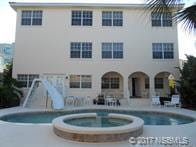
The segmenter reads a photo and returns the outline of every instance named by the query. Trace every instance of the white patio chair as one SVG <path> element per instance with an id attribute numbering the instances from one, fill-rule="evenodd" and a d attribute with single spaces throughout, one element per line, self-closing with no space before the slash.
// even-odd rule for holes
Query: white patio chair
<path id="1" fill-rule="evenodd" d="M 84 103 L 84 97 L 78 96 L 74 96 L 74 106 L 82 106 Z"/>
<path id="2" fill-rule="evenodd" d="M 83 105 L 91 105 L 92 103 L 92 98 L 89 96 L 85 97 L 84 100 Z"/>
<path id="3" fill-rule="evenodd" d="M 113 97 L 112 97 L 109 95 L 105 97 L 105 103 L 107 106 L 111 106 L 112 104 Z"/>
<path id="4" fill-rule="evenodd" d="M 171 100 L 171 102 L 164 104 L 167 106 L 175 106 L 176 108 L 177 104 L 179 107 L 180 103 L 180 96 L 178 95 L 172 95 Z"/>
<path id="5" fill-rule="evenodd" d="M 72 96 L 68 96 L 65 100 L 66 105 L 74 105 L 74 97 Z"/>
<path id="6" fill-rule="evenodd" d="M 151 103 L 153 105 L 160 105 L 160 96 L 152 96 Z"/>

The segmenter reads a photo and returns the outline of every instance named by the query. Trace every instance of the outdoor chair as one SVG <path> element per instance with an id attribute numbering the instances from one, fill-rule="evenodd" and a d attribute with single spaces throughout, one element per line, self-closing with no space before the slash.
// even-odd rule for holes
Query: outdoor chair
<path id="1" fill-rule="evenodd" d="M 180 96 L 178 95 L 172 95 L 171 100 L 171 102 L 166 103 L 165 106 L 175 106 L 175 107 L 180 105 Z"/>
<path id="2" fill-rule="evenodd" d="M 160 96 L 152 96 L 151 103 L 153 105 L 160 105 Z"/>

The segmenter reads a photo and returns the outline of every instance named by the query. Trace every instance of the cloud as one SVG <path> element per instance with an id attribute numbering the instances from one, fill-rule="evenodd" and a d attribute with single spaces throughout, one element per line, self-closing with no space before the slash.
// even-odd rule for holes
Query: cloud
<path id="1" fill-rule="evenodd" d="M 0 9 L 0 16 L 1 20 L 0 25 L 0 43 L 12 43 L 15 39 L 14 40 L 15 36 L 15 32 L 16 18 L 16 14 L 14 10 L 13 10 L 9 7 L 4 7 Z"/>

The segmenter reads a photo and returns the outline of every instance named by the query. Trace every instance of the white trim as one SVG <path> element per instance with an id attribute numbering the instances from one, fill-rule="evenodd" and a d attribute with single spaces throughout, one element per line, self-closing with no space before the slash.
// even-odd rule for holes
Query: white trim
<path id="1" fill-rule="evenodd" d="M 104 8 L 118 8 L 116 9 L 121 8 L 143 8 L 147 7 L 147 4 L 141 3 L 143 4 L 138 4 L 122 3 L 31 3 L 15 2 L 9 2 L 10 6 L 15 10 L 17 10 L 17 8 L 24 7 L 42 7 L 40 8 L 47 7 L 59 7 L 57 8 L 66 7 L 88 7 L 101 8 L 99 7 Z M 185 5 L 183 4 L 179 4 L 181 5 L 177 5 L 174 7 L 181 8 Z"/>

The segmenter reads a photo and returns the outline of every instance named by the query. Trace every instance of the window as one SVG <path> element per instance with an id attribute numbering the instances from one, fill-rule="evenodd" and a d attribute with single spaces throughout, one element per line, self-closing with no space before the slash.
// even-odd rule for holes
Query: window
<path id="1" fill-rule="evenodd" d="M 25 11 L 27 10 L 23 11 L 22 12 L 21 25 L 42 25 L 42 11 Z"/>
<path id="2" fill-rule="evenodd" d="M 113 58 L 123 58 L 123 44 L 121 43 L 113 43 Z"/>
<path id="3" fill-rule="evenodd" d="M 92 80 L 91 75 L 70 75 L 70 88 L 91 88 L 92 86 Z"/>
<path id="4" fill-rule="evenodd" d="M 164 85 L 163 87 L 163 80 L 164 82 L 163 78 L 155 78 L 155 89 L 163 89 Z"/>
<path id="5" fill-rule="evenodd" d="M 145 89 L 149 89 L 149 78 L 145 78 Z"/>
<path id="6" fill-rule="evenodd" d="M 92 43 L 89 43 L 85 42 L 87 43 L 82 43 L 82 58 L 92 58 Z"/>
<path id="7" fill-rule="evenodd" d="M 18 74 L 17 76 L 17 80 L 19 84 L 20 87 L 24 87 L 29 88 L 31 85 L 34 79 L 39 78 L 39 75 L 35 74 L 28 74 L 30 75 L 26 74 Z"/>
<path id="8" fill-rule="evenodd" d="M 92 43 L 88 42 L 82 42 L 84 43 L 78 42 L 73 42 L 71 43 L 70 56 L 72 58 L 92 58 Z"/>
<path id="9" fill-rule="evenodd" d="M 172 26 L 172 13 L 168 12 L 160 13 L 156 12 L 152 12 L 151 15 L 152 22 L 152 26 L 164 26 L 162 27 Z"/>
<path id="10" fill-rule="evenodd" d="M 28 86 L 27 82 L 28 84 L 28 75 L 24 75 L 21 74 L 17 75 L 17 80 L 19 84 L 19 87 L 28 87 L 27 84 Z"/>
<path id="11" fill-rule="evenodd" d="M 32 24 L 33 25 L 42 25 L 42 11 L 33 11 Z"/>
<path id="12" fill-rule="evenodd" d="M 153 59 L 172 59 L 174 58 L 174 54 L 173 43 L 153 43 L 152 45 L 153 55 Z"/>
<path id="13" fill-rule="evenodd" d="M 71 58 L 80 58 L 81 56 L 81 43 L 73 42 L 75 43 L 71 43 Z"/>
<path id="14" fill-rule="evenodd" d="M 123 12 L 121 11 L 103 11 L 102 14 L 102 26 L 123 26 Z"/>
<path id="15" fill-rule="evenodd" d="M 113 59 L 111 58 L 116 59 L 122 59 L 123 57 L 123 43 L 102 43 L 102 58 L 107 59 Z"/>
<path id="16" fill-rule="evenodd" d="M 102 78 L 102 89 L 109 89 L 110 87 L 110 79 L 108 78 Z"/>
<path id="17" fill-rule="evenodd" d="M 80 11 L 72 11 L 72 25 L 81 25 L 82 23 L 82 12 Z"/>
<path id="18" fill-rule="evenodd" d="M 92 84 L 91 86 L 91 76 L 89 75 L 81 75 L 81 88 L 91 88 Z"/>
<path id="19" fill-rule="evenodd" d="M 112 48 L 112 43 L 102 43 L 102 58 L 112 58 L 112 51 L 113 53 Z"/>
<path id="20" fill-rule="evenodd" d="M 112 12 L 104 12 L 106 11 L 102 12 L 102 26 L 112 26 Z"/>
<path id="21" fill-rule="evenodd" d="M 22 11 L 22 20 L 21 24 L 24 25 L 31 25 L 31 19 L 32 11 Z"/>
<path id="22" fill-rule="evenodd" d="M 92 11 L 83 11 L 83 26 L 92 26 Z"/>
<path id="23" fill-rule="evenodd" d="M 72 11 L 72 25 L 77 26 L 82 26 L 80 25 L 87 26 L 92 26 L 92 14 L 93 16 L 92 11 Z"/>
<path id="24" fill-rule="evenodd" d="M 119 83 L 120 85 L 119 79 L 120 78 L 111 78 L 111 89 L 119 89 Z"/>
<path id="25" fill-rule="evenodd" d="M 71 75 L 70 78 L 70 88 L 80 88 L 80 75 Z"/>
<path id="26" fill-rule="evenodd" d="M 119 89 L 120 87 L 120 79 L 117 77 L 112 77 L 110 78 L 102 78 L 102 89 Z"/>
<path id="27" fill-rule="evenodd" d="M 162 43 L 153 43 L 153 59 L 162 59 L 163 57 L 162 47 Z"/>
<path id="28" fill-rule="evenodd" d="M 174 57 L 173 48 L 173 44 L 171 43 L 165 43 L 163 44 L 164 54 L 164 58 L 167 59 L 173 59 Z"/>

